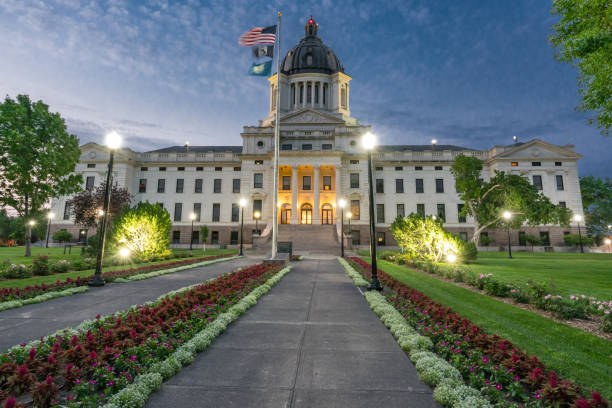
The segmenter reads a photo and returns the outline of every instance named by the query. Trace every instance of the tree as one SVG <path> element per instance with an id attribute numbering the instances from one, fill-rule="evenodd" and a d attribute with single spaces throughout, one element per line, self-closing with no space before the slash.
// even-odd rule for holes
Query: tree
<path id="1" fill-rule="evenodd" d="M 60 242 L 69 242 L 72 238 L 72 234 L 65 229 L 61 229 L 56 231 L 55 231 L 52 236 L 53 240 Z"/>
<path id="2" fill-rule="evenodd" d="M 542 241 L 537 236 L 530 234 L 526 234 L 524 237 L 525 242 L 531 245 L 531 250 L 533 253 L 534 249 L 534 246 L 537 245 L 541 244 Z"/>
<path id="3" fill-rule="evenodd" d="M 106 182 L 102 182 L 95 190 L 85 190 L 75 195 L 69 200 L 71 211 L 75 218 L 75 223 L 86 228 L 97 228 L 100 220 L 99 211 L 103 208 L 105 195 Z M 130 204 L 132 197 L 126 188 L 115 185 L 111 185 L 111 195 L 107 226 L 123 207 Z"/>
<path id="4" fill-rule="evenodd" d="M 79 159 L 80 151 L 77 138 L 67 132 L 65 122 L 58 113 L 50 113 L 47 105 L 40 101 L 32 102 L 27 95 L 18 95 L 16 100 L 6 97 L 4 103 L 0 103 L 0 207 L 12 207 L 23 219 L 25 231 L 25 256 L 31 256 L 30 245 L 31 229 L 28 223 L 32 216 L 40 212 L 44 204 L 52 198 L 73 193 L 80 190 L 83 178 L 79 175 L 72 174 Z"/>
<path id="5" fill-rule="evenodd" d="M 550 37 L 550 41 L 555 48 L 555 55 L 558 60 L 571 64 L 578 68 L 579 92 L 583 101 L 578 108 L 582 111 L 595 111 L 595 117 L 589 119 L 589 124 L 596 124 L 604 135 L 608 135 L 612 126 L 612 18 L 609 0 L 553 0 L 551 14 L 561 16 L 560 21 L 552 27 L 554 34 Z"/>
<path id="6" fill-rule="evenodd" d="M 200 228 L 200 233 L 201 239 L 204 244 L 204 250 L 205 252 L 206 245 L 206 241 L 209 233 L 209 229 L 206 225 L 202 225 Z"/>
<path id="7" fill-rule="evenodd" d="M 593 246 L 595 242 L 595 241 L 592 237 L 578 234 L 567 234 L 565 235 L 564 236 L 564 241 L 567 245 L 572 246 L 578 246 L 582 243 L 583 246 Z"/>
<path id="8" fill-rule="evenodd" d="M 456 255 L 460 255 L 460 244 L 458 239 L 448 232 L 444 230 L 441 219 L 435 220 L 430 216 L 424 218 L 421 215 L 413 213 L 406 217 L 397 217 L 389 228 L 392 233 L 394 238 L 404 253 L 414 259 L 437 262 L 443 260 L 444 256 L 451 254 Z"/>
<path id="9" fill-rule="evenodd" d="M 587 231 L 591 234 L 601 236 L 609 233 L 607 226 L 612 224 L 612 179 L 608 178 L 604 179 L 588 176 L 580 179 L 580 184 L 583 208 L 585 216 L 585 222 L 587 227 Z"/>
<path id="10" fill-rule="evenodd" d="M 478 245 L 481 232 L 488 228 L 499 228 L 507 226 L 502 216 L 504 211 L 510 211 L 512 215 L 510 226 L 515 229 L 526 223 L 530 225 L 553 224 L 569 225 L 570 210 L 555 205 L 524 177 L 517 175 L 510 175 L 500 171 L 495 171 L 495 175 L 488 182 L 480 179 L 483 163 L 479 158 L 459 154 L 451 167 L 451 171 L 455 178 L 455 185 L 460 197 L 465 203 L 460 215 L 465 216 L 470 215 L 474 217 L 474 233 L 471 241 Z"/>
<path id="11" fill-rule="evenodd" d="M 170 234 L 172 224 L 169 213 L 165 209 L 158 205 L 145 202 L 141 202 L 132 208 L 124 208 L 116 217 L 110 232 L 110 243 L 112 247 L 125 247 L 129 248 L 131 252 L 141 259 L 148 260 L 155 256 L 164 255 L 169 252 Z"/>

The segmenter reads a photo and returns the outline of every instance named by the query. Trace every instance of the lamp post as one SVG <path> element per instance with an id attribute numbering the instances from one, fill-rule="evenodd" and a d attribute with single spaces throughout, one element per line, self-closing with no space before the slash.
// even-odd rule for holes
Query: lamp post
<path id="1" fill-rule="evenodd" d="M 437 139 L 432 139 L 431 142 L 432 147 L 432 151 L 435 150 L 436 145 L 437 143 Z"/>
<path id="2" fill-rule="evenodd" d="M 242 256 L 244 255 L 243 250 L 243 236 L 244 216 L 244 207 L 246 206 L 247 202 L 246 198 L 241 198 L 239 202 L 239 204 L 241 208 L 241 219 L 240 240 L 240 248 L 239 255 Z"/>
<path id="3" fill-rule="evenodd" d="M 190 251 L 192 251 L 193 243 L 193 236 L 194 222 L 197 217 L 197 216 L 194 212 L 190 213 L 191 226 L 190 243 Z"/>
<path id="4" fill-rule="evenodd" d="M 112 179 L 112 174 L 115 150 L 121 146 L 122 138 L 117 132 L 113 131 L 106 135 L 105 140 L 105 144 L 109 149 L 109 158 L 107 176 L 105 188 L 104 208 L 101 210 L 102 220 L 100 224 L 99 235 L 99 251 L 97 255 L 95 271 L 93 277 L 88 283 L 91 286 L 103 286 L 105 283 L 102 277 L 102 264 L 104 252 L 106 227 L 110 205 L 110 195 Z"/>
<path id="5" fill-rule="evenodd" d="M 510 259 L 512 259 L 511 245 L 510 230 L 510 221 L 512 217 L 512 214 L 508 211 L 504 211 L 503 216 L 503 217 L 506 221 L 507 227 L 508 247 L 509 260 Z"/>
<path id="6" fill-rule="evenodd" d="M 49 212 L 47 215 L 48 221 L 46 237 L 46 243 L 45 247 L 48 248 L 49 242 L 49 237 L 51 221 L 54 217 L 56 215 L 52 212 Z"/>
<path id="7" fill-rule="evenodd" d="M 351 223 L 352 213 L 350 210 L 348 213 L 347 211 L 348 225 L 348 234 L 347 234 L 350 239 L 350 248 L 352 248 L 352 236 Z"/>
<path id="8" fill-rule="evenodd" d="M 575 214 L 573 218 L 577 223 L 579 235 L 579 239 L 580 251 L 582 253 L 584 253 L 584 249 L 583 246 L 581 233 L 580 222 L 582 220 L 582 216 L 579 214 Z"/>
<path id="9" fill-rule="evenodd" d="M 260 233 L 258 227 L 258 220 L 260 219 L 261 215 L 262 214 L 258 211 L 255 211 L 254 215 L 253 215 L 255 219 L 256 223 L 256 230 L 255 230 L 258 236 L 260 236 Z"/>
<path id="10" fill-rule="evenodd" d="M 344 226 L 343 228 L 344 213 L 343 213 L 346 202 L 344 199 L 340 199 L 338 203 L 339 206 L 341 210 L 341 257 L 344 258 Z"/>
<path id="11" fill-rule="evenodd" d="M 372 171 L 372 155 L 371 153 L 376 144 L 376 137 L 371 133 L 369 132 L 364 134 L 362 140 L 362 144 L 367 152 L 368 158 L 368 173 L 369 195 L 369 211 L 370 243 L 371 257 L 372 275 L 370 284 L 366 290 L 373 290 L 382 291 L 382 287 L 378 279 L 377 272 L 376 245 L 374 210 L 373 176 Z"/>
<path id="12" fill-rule="evenodd" d="M 609 253 L 612 253 L 612 240 L 610 238 L 606 238 L 604 241 L 605 244 L 608 245 L 609 249 Z"/>

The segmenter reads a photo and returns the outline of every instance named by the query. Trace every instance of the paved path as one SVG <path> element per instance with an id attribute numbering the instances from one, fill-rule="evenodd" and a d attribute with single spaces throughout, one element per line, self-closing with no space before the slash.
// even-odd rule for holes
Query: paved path
<path id="1" fill-rule="evenodd" d="M 124 310 L 133 305 L 156 299 L 159 295 L 193 284 L 198 283 L 231 271 L 237 268 L 257 263 L 260 259 L 248 258 L 240 258 L 235 260 L 221 262 L 202 267 L 193 268 L 150 279 L 134 282 L 110 284 L 100 288 L 91 288 L 88 292 L 66 297 L 54 299 L 49 301 L 0 312 L 0 350 L 4 350 L 16 344 L 33 340 L 67 327 L 75 327 L 84 320 L 94 318 L 98 314 L 105 315 Z"/>
<path id="2" fill-rule="evenodd" d="M 175 376 L 163 384 L 161 390 L 153 394 L 147 404 L 147 408 L 168 407 L 344 407 L 439 407 L 433 401 L 431 389 L 419 380 L 415 368 L 377 317 L 336 260 L 303 260 L 294 264 L 294 270 L 214 342 L 208 350 L 198 355 L 192 365 L 184 368 Z"/>

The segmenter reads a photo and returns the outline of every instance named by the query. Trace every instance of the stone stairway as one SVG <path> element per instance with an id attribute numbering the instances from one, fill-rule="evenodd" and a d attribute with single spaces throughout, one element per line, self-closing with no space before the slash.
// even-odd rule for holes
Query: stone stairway
<path id="1" fill-rule="evenodd" d="M 302 224 L 294 225 L 279 225 L 278 238 L 278 242 L 292 242 L 293 252 L 299 254 L 309 254 L 313 253 L 338 255 L 340 251 L 340 244 L 337 237 L 335 225 L 326 225 L 316 224 L 306 225 Z M 258 243 L 252 252 L 259 253 L 266 253 L 270 251 L 271 245 L 271 239 L 266 239 L 265 242 Z"/>

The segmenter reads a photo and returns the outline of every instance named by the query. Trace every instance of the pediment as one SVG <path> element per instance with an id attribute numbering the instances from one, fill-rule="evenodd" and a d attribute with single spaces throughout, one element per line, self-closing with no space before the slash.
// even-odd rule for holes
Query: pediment
<path id="1" fill-rule="evenodd" d="M 81 150 L 80 161 L 91 161 L 104 160 L 104 161 L 108 160 L 108 153 L 104 147 L 95 143 L 91 142 L 81 146 L 80 149 Z"/>
<path id="2" fill-rule="evenodd" d="M 513 159 L 526 159 L 567 158 L 578 158 L 582 156 L 570 149 L 555 145 L 536 139 L 529 142 L 508 149 L 496 156 L 496 158 Z"/>
<path id="3" fill-rule="evenodd" d="M 312 109 L 305 109 L 300 111 L 289 114 L 281 117 L 281 124 L 310 124 L 314 123 L 321 124 L 345 124 L 344 120 L 338 118 L 332 115 L 328 114 Z"/>

